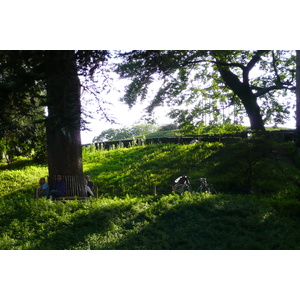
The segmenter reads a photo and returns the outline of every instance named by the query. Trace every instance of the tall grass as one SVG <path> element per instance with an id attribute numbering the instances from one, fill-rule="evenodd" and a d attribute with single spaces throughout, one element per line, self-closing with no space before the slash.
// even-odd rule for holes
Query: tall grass
<path id="1" fill-rule="evenodd" d="M 176 178 L 181 175 L 189 176 L 194 187 L 199 186 L 199 177 L 206 177 L 210 183 L 213 183 L 218 191 L 231 194 L 248 193 L 267 195 L 278 193 L 290 198 L 300 198 L 299 188 L 300 182 L 299 160 L 292 144 L 278 144 L 268 140 L 256 140 L 236 141 L 226 145 L 217 142 L 213 143 L 204 142 L 199 144 L 187 145 L 166 144 L 145 146 L 129 148 L 121 148 L 110 151 L 85 151 L 84 156 L 84 169 L 93 179 L 98 186 L 100 194 L 108 196 L 145 195 L 152 194 L 154 185 L 158 194 L 169 194 Z"/>

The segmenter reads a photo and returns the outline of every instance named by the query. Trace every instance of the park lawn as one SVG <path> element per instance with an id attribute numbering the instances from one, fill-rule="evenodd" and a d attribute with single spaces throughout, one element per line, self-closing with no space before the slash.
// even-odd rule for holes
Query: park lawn
<path id="1" fill-rule="evenodd" d="M 300 233 L 298 229 L 300 225 L 300 204 L 293 201 L 283 203 L 279 200 L 269 199 L 259 199 L 254 196 L 191 194 L 186 194 L 182 196 L 172 194 L 164 196 L 158 196 L 114 198 L 102 198 L 90 200 L 85 202 L 73 201 L 65 203 L 59 202 L 54 203 L 44 198 L 36 200 L 20 200 L 10 204 L 1 202 L 1 226 L 0 249 L 78 249 L 107 250 L 128 249 L 167 250 L 192 249 L 196 250 L 234 249 L 238 250 L 269 249 L 300 249 Z"/>
<path id="2" fill-rule="evenodd" d="M 289 146 L 280 147 L 279 154 L 265 157 L 260 160 L 254 157 L 259 163 L 253 166 L 254 178 L 262 165 L 271 169 L 273 175 L 265 179 L 263 187 L 256 193 L 228 193 L 228 180 L 238 180 L 213 171 L 226 163 L 224 156 L 229 157 L 220 143 L 208 143 L 200 145 L 153 145 L 106 151 L 84 150 L 84 172 L 90 175 L 99 188 L 100 195 L 98 199 L 91 199 L 87 201 L 53 202 L 44 198 L 33 200 L 32 195 L 39 178 L 47 175 L 47 167 L 33 164 L 29 161 L 7 167 L 1 165 L 0 176 L 0 249 L 93 249 L 97 250 L 128 249 L 169 250 L 190 249 L 206 250 L 225 249 L 300 249 L 300 212 L 297 163 Z M 198 194 L 185 194 L 181 196 L 172 193 L 171 186 L 176 176 L 189 174 L 194 178 L 210 173 L 209 181 L 214 183 L 219 191 L 218 195 Z M 277 186 L 278 179 L 288 184 L 269 193 L 269 186 Z M 157 186 L 157 195 L 153 195 L 152 185 Z"/>

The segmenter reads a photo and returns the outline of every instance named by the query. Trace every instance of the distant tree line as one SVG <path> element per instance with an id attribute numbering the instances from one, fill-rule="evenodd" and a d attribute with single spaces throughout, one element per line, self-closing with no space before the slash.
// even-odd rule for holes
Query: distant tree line
<path id="1" fill-rule="evenodd" d="M 145 135 L 156 132 L 169 130 L 173 130 L 178 128 L 178 125 L 174 124 L 169 124 L 158 126 L 160 125 L 152 124 L 140 124 L 130 127 L 125 127 L 118 129 L 114 129 L 112 128 L 102 131 L 99 136 L 98 136 L 93 139 L 93 143 L 103 142 L 108 141 L 115 140 L 122 140 L 139 136 Z"/>

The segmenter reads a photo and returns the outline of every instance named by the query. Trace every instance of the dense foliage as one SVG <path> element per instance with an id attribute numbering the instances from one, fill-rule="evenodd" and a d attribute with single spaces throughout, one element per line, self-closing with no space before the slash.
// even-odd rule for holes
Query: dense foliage
<path id="1" fill-rule="evenodd" d="M 289 95 L 293 97 L 293 93 L 288 93 L 295 90 L 295 53 L 291 51 L 270 51 L 256 50 L 252 51 L 234 50 L 166 50 L 162 51 L 144 50 L 137 50 L 120 54 L 124 62 L 117 64 L 116 69 L 122 78 L 130 79 L 131 83 L 127 87 L 123 100 L 130 105 L 134 105 L 138 99 L 146 99 L 152 83 L 160 79 L 161 86 L 153 98 L 148 108 L 150 112 L 157 107 L 167 103 L 174 108 L 171 117 L 175 118 L 181 123 L 197 124 L 203 120 L 203 116 L 209 114 L 214 118 L 210 122 L 217 122 L 224 113 L 225 108 L 231 107 L 231 113 L 226 117 L 239 123 L 239 119 L 245 112 L 249 118 L 252 130 L 264 130 L 264 124 L 271 122 L 281 124 L 289 113 L 289 101 L 279 102 L 281 95 L 289 99 Z"/>
<path id="2" fill-rule="evenodd" d="M 45 158 L 46 146 L 45 128 L 42 123 L 46 118 L 44 109 L 40 104 L 45 102 L 45 87 L 41 80 L 41 73 L 40 64 L 37 60 L 32 51 L 0 51 L 0 129 L 0 156 L 4 155 L 8 163 L 12 162 L 15 157 L 20 156 L 32 156 L 38 160 L 42 160 Z"/>
<path id="3" fill-rule="evenodd" d="M 33 165 L 30 161 L 24 160 L 8 166 L 1 165 L 0 180 L 0 206 L 1 216 L 0 249 L 300 249 L 299 237 L 300 214 L 299 193 L 300 173 L 296 166 L 300 165 L 292 144 L 279 144 L 273 141 L 262 143 L 260 139 L 250 139 L 243 142 L 234 140 L 231 144 L 213 143 L 206 143 L 190 145 L 153 145 L 106 151 L 97 151 L 93 148 L 84 150 L 84 172 L 90 175 L 99 189 L 100 198 L 87 201 L 53 202 L 44 198 L 32 200 L 33 190 L 37 185 L 38 179 L 47 174 L 46 166 Z M 194 187 L 198 177 L 205 176 L 219 191 L 219 195 L 195 194 L 174 195 L 170 189 L 176 176 L 184 174 L 190 176 Z M 157 195 L 153 195 L 153 185 L 157 186 Z"/>
<path id="4" fill-rule="evenodd" d="M 45 141 L 47 141 L 47 150 L 49 174 L 52 175 L 64 172 L 68 174 L 83 176 L 80 130 L 85 123 L 81 117 L 82 113 L 81 102 L 81 83 L 78 75 L 93 82 L 93 77 L 97 70 L 103 66 L 109 56 L 109 52 L 97 50 L 92 51 L 78 50 L 25 50 L 0 50 L 0 100 L 1 105 L 0 116 L 0 125 L 2 129 L 0 136 L 0 151 L 11 155 L 27 155 L 30 150 L 45 150 Z M 78 184 L 84 194 L 84 184 Z M 41 122 L 44 126 L 34 126 L 37 122 Z M 44 108 L 47 107 L 47 115 Z"/>

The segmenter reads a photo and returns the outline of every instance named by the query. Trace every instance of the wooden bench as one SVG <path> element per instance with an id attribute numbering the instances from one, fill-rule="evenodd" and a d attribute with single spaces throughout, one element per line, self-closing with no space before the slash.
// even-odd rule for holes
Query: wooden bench
<path id="1" fill-rule="evenodd" d="M 85 201 L 89 199 L 89 197 L 79 197 L 75 196 L 73 197 L 58 197 L 54 199 L 51 200 L 54 201 L 60 201 L 64 202 L 77 200 L 80 201 Z"/>
<path id="2" fill-rule="evenodd" d="M 62 175 L 62 180 L 65 181 L 66 185 L 66 195 L 63 197 L 58 197 L 54 199 L 54 201 L 58 201 L 81 200 L 85 200 L 89 199 L 85 190 L 85 185 L 84 178 L 80 176 L 72 175 Z M 53 175 L 52 182 L 52 183 L 53 188 L 56 181 L 56 175 Z"/>
<path id="3" fill-rule="evenodd" d="M 58 197 L 52 200 L 57 201 L 61 201 L 78 200 L 83 201 L 89 199 L 85 190 L 85 186 L 81 186 L 80 182 L 83 178 L 79 176 L 62 175 L 62 180 L 65 181 L 66 185 L 66 195 L 63 197 Z M 54 175 L 51 184 L 49 181 L 48 184 L 53 188 L 56 181 L 56 175 Z M 95 196 L 95 198 L 98 198 L 98 188 L 96 185 L 95 188 L 93 192 Z M 38 199 L 38 189 L 40 188 L 35 188 L 34 193 L 34 199 Z"/>
<path id="4" fill-rule="evenodd" d="M 67 196 L 63 197 L 58 197 L 52 200 L 55 201 L 68 201 L 73 200 L 84 201 L 89 199 L 92 197 L 73 196 Z M 98 199 L 98 187 L 95 187 L 96 192 L 94 192 L 95 198 Z"/>

